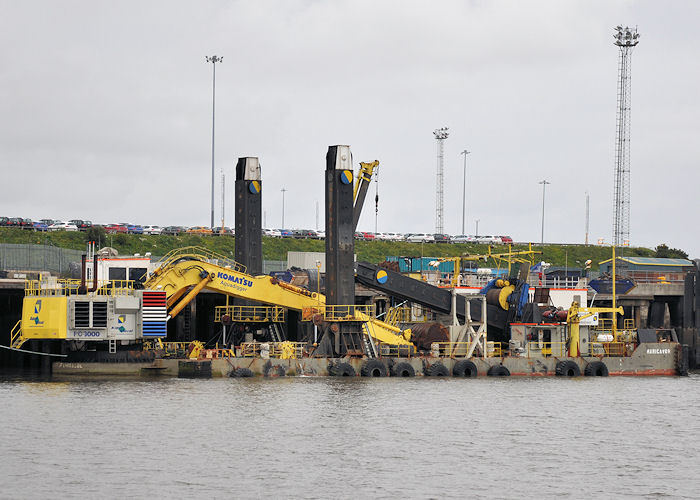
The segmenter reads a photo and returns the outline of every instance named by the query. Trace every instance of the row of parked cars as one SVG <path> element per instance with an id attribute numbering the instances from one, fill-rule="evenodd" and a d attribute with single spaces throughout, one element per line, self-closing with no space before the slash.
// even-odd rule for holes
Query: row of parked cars
<path id="1" fill-rule="evenodd" d="M 102 226 L 108 234 L 138 234 L 155 235 L 159 234 L 170 235 L 190 234 L 207 235 L 235 235 L 235 231 L 228 227 L 219 227 L 211 228 L 204 226 L 194 226 L 190 227 L 176 226 L 141 225 L 126 223 L 104 224 L 94 224 L 90 221 L 76 219 L 68 221 L 62 221 L 50 219 L 43 219 L 39 221 L 23 218 L 0 217 L 0 227 L 17 227 L 29 230 L 42 231 L 85 231 L 92 226 Z M 474 236 L 470 235 L 459 235 L 453 236 L 445 234 L 421 233 L 410 233 L 406 234 L 391 232 L 382 232 L 376 233 L 359 231 L 354 234 L 355 239 L 369 241 L 377 240 L 390 241 L 401 241 L 425 243 L 465 243 L 506 244 L 513 243 L 512 237 L 503 235 L 499 236 L 489 235 Z M 321 230 L 295 229 L 262 229 L 263 236 L 283 238 L 308 239 L 325 239 L 325 231 Z"/>
<path id="2" fill-rule="evenodd" d="M 6 217 L 0 217 L 0 227 L 11 227 L 20 228 L 28 230 L 41 231 L 83 231 L 93 226 L 91 221 L 77 220 L 63 221 L 52 219 L 42 219 L 38 221 L 33 221 L 32 219 L 15 217 L 10 218 Z"/>

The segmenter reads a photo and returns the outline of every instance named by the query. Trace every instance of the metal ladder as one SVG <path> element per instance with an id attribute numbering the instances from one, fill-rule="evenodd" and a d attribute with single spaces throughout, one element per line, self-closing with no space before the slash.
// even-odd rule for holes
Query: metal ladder
<path id="1" fill-rule="evenodd" d="M 285 340 L 283 331 L 280 324 L 276 323 L 271 323 L 267 326 L 270 333 L 271 338 L 273 342 L 282 342 Z"/>
<path id="2" fill-rule="evenodd" d="M 109 342 L 109 353 L 111 354 L 115 354 L 117 351 L 117 346 L 116 342 L 118 342 L 114 339 L 110 339 Z"/>
<path id="3" fill-rule="evenodd" d="M 369 334 L 369 328 L 371 328 L 370 323 L 364 323 L 362 336 L 364 345 L 364 350 L 367 357 L 372 358 L 377 358 L 377 352 L 376 347 L 372 338 Z"/>

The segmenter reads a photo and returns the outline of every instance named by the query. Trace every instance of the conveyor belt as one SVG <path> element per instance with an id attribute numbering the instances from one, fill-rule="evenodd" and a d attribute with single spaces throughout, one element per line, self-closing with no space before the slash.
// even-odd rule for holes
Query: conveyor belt
<path id="1" fill-rule="evenodd" d="M 429 308 L 434 311 L 446 314 L 451 314 L 452 294 L 451 290 L 440 288 L 430 284 L 366 262 L 357 262 L 355 278 L 356 282 L 396 298 L 416 303 Z M 506 327 L 507 312 L 498 307 L 487 305 L 487 316 L 488 326 L 502 330 Z M 457 295 L 456 299 L 457 315 L 460 320 L 464 320 L 465 302 L 465 296 Z M 473 320 L 480 321 L 481 317 L 481 306 L 479 301 L 472 301 L 471 314 Z"/>

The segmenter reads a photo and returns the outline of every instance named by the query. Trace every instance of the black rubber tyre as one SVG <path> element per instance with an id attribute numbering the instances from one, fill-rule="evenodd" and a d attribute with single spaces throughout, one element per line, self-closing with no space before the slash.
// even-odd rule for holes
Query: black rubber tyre
<path id="1" fill-rule="evenodd" d="M 487 372 L 487 376 L 496 377 L 506 377 L 510 376 L 510 372 L 505 366 L 501 365 L 495 365 L 491 367 Z"/>
<path id="2" fill-rule="evenodd" d="M 477 377 L 478 371 L 476 365 L 472 362 L 468 360 L 459 360 L 454 366 L 451 374 L 455 377 L 462 377 L 466 378 Z"/>
<path id="3" fill-rule="evenodd" d="M 363 377 L 387 377 L 387 368 L 385 364 L 381 361 L 377 359 L 368 359 L 363 365 L 360 372 Z"/>
<path id="4" fill-rule="evenodd" d="M 338 377 L 352 377 L 356 376 L 355 369 L 348 363 L 342 362 L 334 365 L 331 369 L 331 375 Z"/>
<path id="5" fill-rule="evenodd" d="M 415 371 L 413 367 L 410 363 L 406 362 L 399 362 L 393 367 L 391 372 L 392 376 L 399 377 L 415 377 Z"/>
<path id="6" fill-rule="evenodd" d="M 253 377 L 254 375 L 252 371 L 250 369 L 246 368 L 238 368 L 234 370 L 233 370 L 230 375 L 231 377 L 240 378 L 246 378 Z"/>
<path id="7" fill-rule="evenodd" d="M 426 375 L 433 377 L 449 377 L 450 373 L 448 369 L 441 363 L 435 363 L 430 366 L 426 372 Z"/>
<path id="8" fill-rule="evenodd" d="M 568 360 L 558 362 L 556 366 L 555 371 L 556 376 L 569 377 L 577 377 L 581 375 L 579 365 L 572 361 Z"/>
<path id="9" fill-rule="evenodd" d="M 590 363 L 585 367 L 584 372 L 584 376 L 591 376 L 608 377 L 609 373 L 607 366 L 603 362 L 595 361 Z"/>

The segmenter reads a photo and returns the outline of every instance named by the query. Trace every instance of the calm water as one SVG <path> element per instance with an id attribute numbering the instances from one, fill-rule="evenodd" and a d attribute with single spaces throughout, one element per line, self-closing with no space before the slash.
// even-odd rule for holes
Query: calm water
<path id="1" fill-rule="evenodd" d="M 6 380 L 0 383 L 0 421 L 4 426 L 0 443 L 0 497 L 5 498 L 111 498 L 182 497 L 251 498 L 560 498 L 699 498 L 700 489 L 700 374 L 685 378 L 475 379 L 338 379 L 328 378 L 129 381 L 49 382 Z"/>

